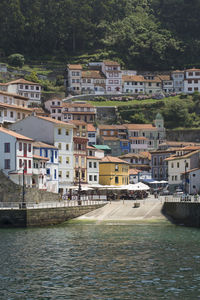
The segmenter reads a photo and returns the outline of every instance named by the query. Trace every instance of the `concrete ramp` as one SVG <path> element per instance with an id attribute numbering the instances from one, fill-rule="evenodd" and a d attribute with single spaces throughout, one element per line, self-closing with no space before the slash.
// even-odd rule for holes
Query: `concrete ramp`
<path id="1" fill-rule="evenodd" d="M 149 199 L 134 201 L 130 200 L 109 202 L 108 204 L 103 207 L 96 210 L 88 213 L 78 218 L 79 220 L 83 219 L 88 220 L 104 221 L 111 220 L 120 221 L 143 220 L 154 220 L 152 219 L 164 220 L 166 219 L 161 212 L 163 204 L 162 200 L 155 199 L 151 198 L 147 198 Z M 135 207 L 135 203 L 139 203 L 139 207 Z"/>

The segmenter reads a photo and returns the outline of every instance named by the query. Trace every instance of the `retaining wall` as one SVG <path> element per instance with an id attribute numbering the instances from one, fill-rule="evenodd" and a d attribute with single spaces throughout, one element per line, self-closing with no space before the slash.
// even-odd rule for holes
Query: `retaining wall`
<path id="1" fill-rule="evenodd" d="M 165 202 L 162 209 L 162 212 L 171 222 L 175 224 L 184 225 L 190 227 L 200 227 L 200 203 L 188 202 Z"/>
<path id="2" fill-rule="evenodd" d="M 68 207 L 47 208 L 35 209 L 4 209 L 0 210 L 0 227 L 26 227 L 43 226 L 54 225 L 59 224 L 74 218 L 78 217 L 91 211 L 104 206 L 104 204 L 98 204 L 90 206 Z"/>

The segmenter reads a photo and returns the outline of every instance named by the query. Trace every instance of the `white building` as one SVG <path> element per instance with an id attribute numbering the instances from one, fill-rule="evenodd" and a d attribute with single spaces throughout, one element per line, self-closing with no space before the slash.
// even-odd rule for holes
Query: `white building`
<path id="1" fill-rule="evenodd" d="M 154 94 L 161 93 L 162 91 L 162 86 L 161 81 L 159 77 L 154 75 L 144 75 L 145 82 L 144 83 L 145 93 L 150 94 Z"/>
<path id="2" fill-rule="evenodd" d="M 9 123 L 13 123 L 17 121 L 22 119 L 31 114 L 32 110 L 31 109 L 27 107 L 28 100 L 29 99 L 22 96 L 1 91 L 0 92 L 0 124 Z"/>
<path id="3" fill-rule="evenodd" d="M 23 96 L 29 99 L 28 104 L 29 106 L 32 102 L 33 103 L 41 104 L 41 86 L 37 83 L 31 82 L 21 78 L 7 83 L 4 83 L 0 84 L 0 89 L 7 92 L 17 94 L 21 96 Z"/>
<path id="4" fill-rule="evenodd" d="M 0 127 L 0 168 L 14 183 L 22 185 L 23 183 L 23 169 L 24 171 L 24 185 L 32 187 L 33 162 L 33 146 L 32 148 L 33 141 L 32 139 L 2 127 Z"/>
<path id="5" fill-rule="evenodd" d="M 101 159 L 96 156 L 97 149 L 93 148 L 95 147 L 88 146 L 87 149 L 87 180 L 88 184 L 92 185 L 93 184 L 98 184 L 99 182 L 99 162 Z"/>
<path id="6" fill-rule="evenodd" d="M 34 157 L 37 156 L 46 158 L 46 187 L 47 191 L 55 193 L 58 193 L 59 184 L 58 183 L 58 150 L 55 146 L 40 142 L 35 142 L 34 141 L 33 146 Z"/>
<path id="7" fill-rule="evenodd" d="M 122 74 L 121 70 L 120 65 L 118 62 L 112 61 L 103 61 L 102 66 L 102 71 L 104 74 L 106 78 L 106 93 L 111 94 L 122 93 Z"/>
<path id="8" fill-rule="evenodd" d="M 196 92 L 200 92 L 200 69 L 189 69 L 185 70 L 184 88 L 184 92 L 188 94 L 194 93 L 196 90 Z"/>
<path id="9" fill-rule="evenodd" d="M 173 81 L 174 92 L 179 93 L 183 93 L 184 91 L 184 71 L 180 70 L 176 70 L 171 72 L 171 76 Z"/>
<path id="10" fill-rule="evenodd" d="M 166 162 L 167 160 L 168 166 L 168 182 L 171 190 L 175 189 L 177 187 L 183 187 L 183 183 L 182 174 L 190 170 L 198 167 L 199 165 L 199 155 L 200 149 L 192 151 L 187 148 L 187 146 L 184 150 L 184 148 L 177 151 L 175 155 L 170 156 L 170 157 L 165 159 Z"/>
<path id="11" fill-rule="evenodd" d="M 162 88 L 163 92 L 168 93 L 172 93 L 174 90 L 174 85 L 173 87 L 174 81 L 171 79 L 170 75 L 159 75 L 159 77 L 162 83 Z"/>
<path id="12" fill-rule="evenodd" d="M 104 94 L 105 92 L 106 80 L 105 76 L 101 71 L 97 70 L 85 70 L 87 71 L 82 71 L 81 88 L 81 92 L 84 94 L 88 94 L 86 93 L 93 94 Z"/>
<path id="13" fill-rule="evenodd" d="M 188 194 L 199 194 L 200 192 L 200 168 L 197 168 L 189 170 L 182 174 L 183 181 L 185 182 L 186 179 L 186 190 Z"/>
<path id="14" fill-rule="evenodd" d="M 59 149 L 58 157 L 59 165 L 59 171 L 58 175 L 59 183 L 59 192 L 64 193 L 66 192 L 67 188 L 73 184 L 73 167 L 74 163 L 73 158 L 73 131 L 74 125 L 46 117 L 36 116 L 30 116 L 26 118 L 11 125 L 12 129 L 16 131 L 24 134 L 32 138 L 37 141 L 41 141 L 45 143 L 53 145 Z"/>
<path id="15" fill-rule="evenodd" d="M 89 147 L 91 145 L 96 145 L 97 141 L 97 131 L 95 127 L 91 124 L 87 124 L 87 131 L 88 143 Z"/>
<path id="16" fill-rule="evenodd" d="M 45 104 L 45 107 L 49 112 L 52 118 L 58 120 L 62 120 L 62 113 L 63 107 L 62 100 L 56 99 L 50 99 L 52 100 L 45 101 L 44 106 Z"/>
<path id="17" fill-rule="evenodd" d="M 81 94 L 81 84 L 82 70 L 82 66 L 79 64 L 69 64 L 67 67 L 67 80 L 68 92 L 74 94 Z"/>
<path id="18" fill-rule="evenodd" d="M 48 160 L 48 158 L 36 155 L 33 155 L 33 168 L 32 183 L 32 187 L 36 187 L 41 190 L 47 190 L 47 179 L 46 168 L 46 164 Z"/>
<path id="19" fill-rule="evenodd" d="M 122 75 L 123 85 L 123 92 L 126 93 L 130 93 L 137 94 L 141 93 L 144 94 L 145 92 L 145 80 L 143 76 L 139 75 L 124 75 L 123 77 Z"/>

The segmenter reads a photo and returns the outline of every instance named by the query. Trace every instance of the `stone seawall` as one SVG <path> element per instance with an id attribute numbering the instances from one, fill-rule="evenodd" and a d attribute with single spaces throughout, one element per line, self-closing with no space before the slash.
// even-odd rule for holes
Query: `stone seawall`
<path id="1" fill-rule="evenodd" d="M 91 211 L 104 206 L 104 204 L 99 204 L 95 205 L 88 206 L 70 207 L 62 207 L 52 208 L 30 209 L 4 209 L 0 210 L 0 228 L 7 227 L 29 227 L 44 226 L 60 224 L 71 219 L 78 217 Z"/>
<path id="2" fill-rule="evenodd" d="M 200 129 L 187 129 L 181 130 L 181 129 L 179 130 L 167 130 L 166 133 L 166 137 L 168 141 L 179 141 L 190 142 L 194 142 L 199 143 L 200 141 Z"/>
<path id="3" fill-rule="evenodd" d="M 180 225 L 184 225 L 190 227 L 200 227 L 200 203 L 182 202 L 165 202 L 162 209 L 162 212 L 172 223 Z"/>

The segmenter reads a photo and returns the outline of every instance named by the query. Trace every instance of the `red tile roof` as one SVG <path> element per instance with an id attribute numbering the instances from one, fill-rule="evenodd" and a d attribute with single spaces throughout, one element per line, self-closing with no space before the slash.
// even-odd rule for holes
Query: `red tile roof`
<path id="1" fill-rule="evenodd" d="M 10 93 L 3 91 L 0 90 L 0 94 L 7 96 L 12 97 L 26 101 L 30 100 L 28 99 L 30 98 L 26 97 L 13 93 Z"/>
<path id="2" fill-rule="evenodd" d="M 30 112 L 31 114 L 32 110 L 31 108 L 27 108 L 22 106 L 10 104 L 4 103 L 0 103 L 0 107 L 10 108 L 16 110 L 21 110 L 26 112 Z"/>
<path id="3" fill-rule="evenodd" d="M 82 78 L 87 78 L 102 79 L 106 79 L 106 77 L 101 71 L 95 70 L 88 70 L 86 71 L 82 71 Z"/>
<path id="4" fill-rule="evenodd" d="M 125 164 L 129 164 L 129 163 L 123 160 L 116 157 L 109 156 L 105 156 L 104 159 L 103 157 L 100 163 L 118 163 Z"/>
<path id="5" fill-rule="evenodd" d="M 82 65 L 78 64 L 69 64 L 67 65 L 68 69 L 73 70 L 82 70 Z"/>
<path id="6" fill-rule="evenodd" d="M 53 145 L 47 144 L 39 141 L 35 141 L 33 144 L 33 147 L 38 148 L 44 148 L 55 149 L 59 149 Z"/>
<path id="7" fill-rule="evenodd" d="M 150 124 L 123 124 L 123 126 L 127 128 L 129 130 L 144 130 L 142 131 L 147 130 L 157 130 L 157 129 L 154 125 Z"/>
<path id="8" fill-rule="evenodd" d="M 15 137 L 16 139 L 25 140 L 32 142 L 33 142 L 33 139 L 30 138 L 22 135 L 18 133 L 3 127 L 0 127 L 0 132 L 2 132 L 11 136 Z"/>
<path id="9" fill-rule="evenodd" d="M 5 84 L 4 85 L 19 84 L 23 84 L 36 85 L 40 86 L 40 84 L 38 83 L 33 82 L 25 80 L 26 79 L 21 78 L 13 81 L 8 82 Z"/>
<path id="10" fill-rule="evenodd" d="M 92 125 L 94 124 L 87 124 L 87 131 L 90 132 L 96 132 L 96 128 Z"/>
<path id="11" fill-rule="evenodd" d="M 48 161 L 50 159 L 48 157 L 44 157 L 37 155 L 33 155 L 33 158 L 36 159 L 40 160 L 44 160 Z"/>
<path id="12" fill-rule="evenodd" d="M 146 81 L 144 77 L 140 75 L 123 75 L 122 78 L 123 81 L 132 82 L 144 82 Z"/>

